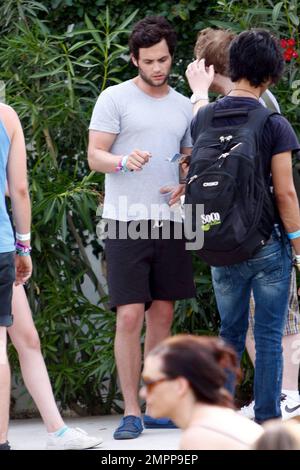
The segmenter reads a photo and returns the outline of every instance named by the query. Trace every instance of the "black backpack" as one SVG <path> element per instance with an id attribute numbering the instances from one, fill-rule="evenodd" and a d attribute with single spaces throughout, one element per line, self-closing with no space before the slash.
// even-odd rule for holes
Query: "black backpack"
<path id="1" fill-rule="evenodd" d="M 260 152 L 260 144 L 264 127 L 266 121 L 274 112 L 262 107 L 251 110 L 241 108 L 237 109 L 215 110 L 215 102 L 198 111 L 195 121 L 194 133 L 197 137 L 192 152 L 186 186 L 185 209 L 185 230 L 187 235 L 191 240 L 191 230 L 196 233 L 201 230 L 204 232 L 204 246 L 196 252 L 204 261 L 213 266 L 222 266 L 236 264 L 251 258 L 256 251 L 269 239 L 275 221 L 276 213 L 273 197 L 270 188 L 270 181 L 266 181 L 266 177 L 264 173 L 264 156 Z M 247 119 L 243 124 L 217 127 L 217 119 L 222 118 L 230 118 L 243 116 Z M 198 204 L 204 204 L 204 211 L 197 215 L 196 208 Z"/>

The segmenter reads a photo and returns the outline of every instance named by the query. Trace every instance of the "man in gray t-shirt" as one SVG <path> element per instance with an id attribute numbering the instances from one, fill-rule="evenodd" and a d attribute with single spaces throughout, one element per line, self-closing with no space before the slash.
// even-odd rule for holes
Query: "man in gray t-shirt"
<path id="1" fill-rule="evenodd" d="M 190 122 L 192 117 L 192 106 L 188 99 L 169 87 L 168 82 L 176 40 L 175 32 L 163 17 L 147 17 L 135 25 L 130 40 L 131 60 L 138 69 L 138 75 L 133 79 L 106 89 L 99 97 L 94 109 L 90 125 L 88 160 L 91 169 L 105 173 L 105 196 L 103 217 L 116 225 L 117 237 L 109 235 L 105 243 L 108 272 L 108 284 L 111 306 L 117 310 L 117 326 L 115 342 L 115 354 L 119 377 L 125 404 L 124 417 L 114 434 L 115 439 L 137 438 L 143 430 L 138 395 L 141 365 L 140 337 L 145 315 L 146 319 L 145 356 L 159 341 L 170 335 L 175 300 L 191 297 L 195 294 L 190 254 L 185 249 L 184 236 L 178 237 L 178 228 L 182 227 L 180 211 L 173 207 L 185 189 L 178 184 L 178 166 L 168 161 L 177 153 L 191 154 Z M 167 419 L 151 416 L 150 404 L 147 399 L 148 409 L 144 418 L 144 427 L 170 427 L 174 424 Z M 139 224 L 150 232 L 147 238 L 132 239 L 129 234 L 132 224 Z M 168 239 L 162 234 L 163 226 L 169 225 L 170 235 Z M 126 238 L 119 234 L 125 230 Z"/>

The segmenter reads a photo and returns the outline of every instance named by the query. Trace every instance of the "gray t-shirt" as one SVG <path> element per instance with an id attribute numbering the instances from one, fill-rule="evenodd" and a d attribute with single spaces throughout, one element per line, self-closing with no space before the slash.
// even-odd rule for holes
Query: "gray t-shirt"
<path id="1" fill-rule="evenodd" d="M 142 170 L 137 172 L 122 172 L 106 174 L 105 181 L 105 195 L 103 217 L 125 221 L 147 219 L 163 219 L 180 220 L 179 211 L 170 210 L 164 196 L 160 194 L 160 188 L 168 184 L 178 185 L 178 164 L 170 163 L 167 159 L 173 157 L 183 147 L 192 147 L 190 132 L 190 124 L 192 117 L 192 106 L 189 100 L 173 89 L 169 87 L 169 93 L 161 98 L 153 98 L 142 91 L 131 79 L 121 84 L 110 87 L 103 91 L 99 97 L 94 108 L 89 129 L 118 135 L 110 151 L 117 155 L 126 155 L 136 149 L 150 152 L 152 156 Z"/>

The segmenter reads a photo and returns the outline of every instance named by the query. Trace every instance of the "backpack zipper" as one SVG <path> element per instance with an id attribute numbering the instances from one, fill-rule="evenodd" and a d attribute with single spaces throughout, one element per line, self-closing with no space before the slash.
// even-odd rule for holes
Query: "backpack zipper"
<path id="1" fill-rule="evenodd" d="M 232 147 L 229 151 L 224 153 L 220 155 L 217 159 L 218 160 L 222 158 L 225 159 L 230 153 L 232 151 L 238 147 L 243 143 L 241 142 L 239 142 L 239 143 Z"/>
<path id="2" fill-rule="evenodd" d="M 218 167 L 220 168 L 224 162 L 226 158 L 227 158 L 229 154 L 230 156 L 230 152 L 238 147 L 243 143 L 241 142 L 239 142 L 230 149 L 229 152 L 226 152 L 220 155 L 217 159 L 218 160 L 220 160 L 222 158 L 223 160 L 219 165 Z M 198 175 L 196 174 L 191 177 L 187 184 L 191 184 L 194 180 L 198 178 Z"/>

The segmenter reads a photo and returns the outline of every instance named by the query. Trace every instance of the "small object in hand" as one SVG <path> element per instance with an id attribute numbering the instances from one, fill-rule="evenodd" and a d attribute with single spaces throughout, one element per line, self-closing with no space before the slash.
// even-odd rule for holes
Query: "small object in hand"
<path id="1" fill-rule="evenodd" d="M 165 159 L 171 163 L 175 163 L 178 162 L 179 166 L 179 184 L 185 184 L 186 182 L 186 178 L 190 162 L 190 160 L 191 156 L 186 154 L 176 153 L 173 157 Z"/>
<path id="2" fill-rule="evenodd" d="M 179 160 L 179 182 L 180 184 L 184 184 L 186 183 L 186 179 L 190 163 L 191 155 L 181 154 L 181 156 Z"/>

